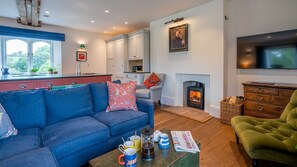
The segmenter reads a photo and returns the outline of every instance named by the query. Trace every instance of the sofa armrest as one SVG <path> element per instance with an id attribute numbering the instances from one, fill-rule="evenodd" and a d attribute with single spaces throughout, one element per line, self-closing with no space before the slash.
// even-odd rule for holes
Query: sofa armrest
<path id="1" fill-rule="evenodd" d="M 146 89 L 146 87 L 142 84 L 138 84 L 137 86 L 136 84 L 136 89 Z"/>
<path id="2" fill-rule="evenodd" d="M 154 103 L 150 101 L 142 99 L 137 98 L 136 103 L 139 111 L 147 113 L 149 116 L 149 123 L 151 128 L 154 128 Z"/>
<path id="3" fill-rule="evenodd" d="M 162 86 L 158 85 L 159 86 L 154 86 L 149 89 L 151 90 L 157 90 L 162 89 Z"/>

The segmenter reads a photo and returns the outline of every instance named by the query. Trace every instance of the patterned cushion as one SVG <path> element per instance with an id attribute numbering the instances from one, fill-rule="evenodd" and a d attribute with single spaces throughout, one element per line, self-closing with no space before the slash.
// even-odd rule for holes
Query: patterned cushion
<path id="1" fill-rule="evenodd" d="M 160 82 L 160 78 L 153 72 L 144 82 L 144 86 L 148 89 L 149 89 L 154 86 L 155 86 Z"/>
<path id="2" fill-rule="evenodd" d="M 8 115 L 2 105 L 0 103 L 0 128 L 1 126 L 0 131 L 0 139 L 3 139 L 13 135 L 16 135 L 18 131 L 17 130 L 12 124 L 12 123 Z"/>
<path id="3" fill-rule="evenodd" d="M 118 110 L 137 110 L 136 103 L 136 95 L 135 97 L 136 89 L 136 82 L 130 82 L 121 84 L 117 84 L 109 82 L 107 82 L 109 98 L 109 106 L 107 107 L 106 112 Z"/>

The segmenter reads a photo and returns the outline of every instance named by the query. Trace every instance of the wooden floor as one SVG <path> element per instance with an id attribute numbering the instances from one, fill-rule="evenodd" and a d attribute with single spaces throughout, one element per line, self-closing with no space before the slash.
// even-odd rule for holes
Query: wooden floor
<path id="1" fill-rule="evenodd" d="M 213 118 L 205 123 L 202 123 L 186 118 L 173 114 L 160 110 L 160 107 L 156 107 L 155 112 L 155 130 L 159 129 L 166 128 L 173 130 L 190 130 L 195 140 L 200 142 L 201 144 L 200 163 L 200 167 L 243 167 L 247 166 L 248 167 L 252 166 L 251 164 L 251 160 L 245 151 L 241 144 L 237 144 L 234 136 L 234 132 L 231 126 L 221 123 L 219 119 Z M 259 161 L 260 167 L 276 167 L 285 166 L 271 162 L 265 161 Z"/>

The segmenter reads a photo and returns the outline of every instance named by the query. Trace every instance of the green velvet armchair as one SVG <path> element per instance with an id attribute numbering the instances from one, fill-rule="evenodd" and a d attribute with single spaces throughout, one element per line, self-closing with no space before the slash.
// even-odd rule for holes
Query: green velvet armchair
<path id="1" fill-rule="evenodd" d="M 252 160 L 253 166 L 254 167 L 258 166 L 258 160 L 266 160 L 273 161 L 293 166 L 297 166 L 297 151 L 296 147 L 297 143 L 297 89 L 292 95 L 290 101 L 287 105 L 279 119 L 268 119 L 256 118 L 248 116 L 237 116 L 232 118 L 231 124 L 235 131 L 236 139 L 238 144 L 240 140 L 245 150 Z"/>

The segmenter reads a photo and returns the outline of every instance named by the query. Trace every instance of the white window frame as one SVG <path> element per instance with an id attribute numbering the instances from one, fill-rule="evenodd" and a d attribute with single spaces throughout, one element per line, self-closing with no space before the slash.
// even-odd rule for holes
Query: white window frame
<path id="1" fill-rule="evenodd" d="M 3 67 L 7 67 L 7 63 L 6 46 L 6 42 L 10 40 L 20 40 L 26 42 L 28 46 L 27 51 L 28 49 L 28 56 L 27 54 L 28 59 L 27 63 L 28 67 L 28 71 L 26 72 L 30 72 L 30 68 L 31 70 L 33 67 L 33 44 L 36 42 L 44 42 L 49 44 L 50 46 L 50 51 L 51 67 L 54 67 L 54 45 L 53 41 L 49 40 L 38 39 L 28 38 L 17 37 L 5 36 L 0 36 L 0 38 L 1 48 L 0 46 L 1 52 L 0 54 L 1 58 L 1 66 Z"/>

